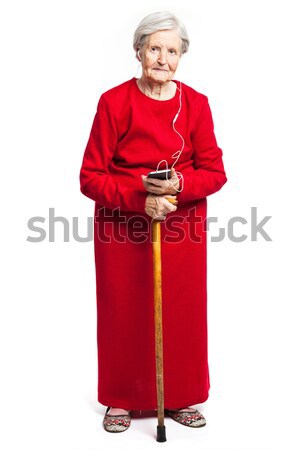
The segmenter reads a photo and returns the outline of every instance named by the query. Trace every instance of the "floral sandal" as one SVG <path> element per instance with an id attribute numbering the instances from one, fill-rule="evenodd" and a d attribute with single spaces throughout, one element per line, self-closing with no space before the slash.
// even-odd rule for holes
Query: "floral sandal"
<path id="1" fill-rule="evenodd" d="M 181 409 L 173 410 L 166 410 L 166 411 L 171 418 L 180 423 L 187 426 L 196 428 L 201 427 L 206 425 L 206 421 L 204 417 L 197 409 L 191 408 L 179 408 Z M 191 409 L 194 411 L 183 411 L 186 409 Z"/>
<path id="2" fill-rule="evenodd" d="M 105 430 L 109 432 L 121 432 L 126 431 L 129 427 L 131 422 L 131 418 L 130 414 L 131 410 L 127 414 L 121 415 L 109 415 L 108 413 L 111 408 L 112 407 L 107 407 L 107 408 L 103 421 L 103 425 Z"/>

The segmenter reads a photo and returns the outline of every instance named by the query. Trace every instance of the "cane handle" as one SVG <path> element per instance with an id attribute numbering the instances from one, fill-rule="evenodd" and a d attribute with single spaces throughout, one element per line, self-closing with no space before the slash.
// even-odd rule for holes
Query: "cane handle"
<path id="1" fill-rule="evenodd" d="M 165 197 L 170 203 L 175 205 L 179 204 L 178 203 L 176 195 L 175 197 Z"/>

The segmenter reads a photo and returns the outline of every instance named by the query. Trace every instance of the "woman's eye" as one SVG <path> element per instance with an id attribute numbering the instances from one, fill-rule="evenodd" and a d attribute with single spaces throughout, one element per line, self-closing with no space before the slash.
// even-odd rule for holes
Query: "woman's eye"
<path id="1" fill-rule="evenodd" d="M 156 49 L 156 47 L 151 47 L 151 51 L 155 51 Z"/>
<path id="2" fill-rule="evenodd" d="M 168 51 L 172 54 L 176 54 L 176 51 L 173 49 L 172 49 Z"/>

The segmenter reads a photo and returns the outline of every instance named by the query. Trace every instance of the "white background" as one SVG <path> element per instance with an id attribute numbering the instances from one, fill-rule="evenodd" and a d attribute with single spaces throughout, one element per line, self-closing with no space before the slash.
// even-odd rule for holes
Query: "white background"
<path id="1" fill-rule="evenodd" d="M 1 226 L 1 361 L 0 408 L 1 448 L 10 449 L 52 450 L 141 449 L 159 446 L 203 450 L 229 450 L 299 449 L 299 369 L 297 365 L 299 354 L 299 256 L 298 170 L 299 136 L 299 23 L 295 1 L 219 0 L 157 2 L 143 1 L 108 2 L 88 0 L 17 1 L 1 2 L 1 187 L 2 203 Z M 92 242 L 80 243 L 73 238 L 72 217 L 78 217 L 82 237 L 87 231 L 87 217 L 92 217 L 94 204 L 80 193 L 78 175 L 100 93 L 137 75 L 138 64 L 131 46 L 134 29 L 143 17 L 151 12 L 170 9 L 184 21 L 191 39 L 190 51 L 183 57 L 176 77 L 209 97 L 218 143 L 223 150 L 228 182 L 222 190 L 209 199 L 209 216 L 218 216 L 220 226 L 225 227 L 231 216 L 242 216 L 250 221 L 250 207 L 257 207 L 259 220 L 266 215 L 272 216 L 265 229 L 274 241 L 268 243 L 259 235 L 257 242 L 234 243 L 228 239 L 209 245 L 209 344 L 211 387 L 209 400 L 199 406 L 207 420 L 207 427 L 193 431 L 166 418 L 168 440 L 164 445 L 155 442 L 156 418 L 148 417 L 133 421 L 129 432 L 117 435 L 106 433 L 101 424 L 105 407 L 97 403 L 96 322 L 95 280 Z M 48 224 L 49 208 L 55 208 L 55 215 L 66 217 L 70 225 L 70 241 L 63 242 L 62 224 L 56 224 L 55 242 L 49 242 Z M 36 236 L 27 226 L 29 217 L 44 216 L 47 238 L 41 243 L 27 242 L 27 235 Z M 237 225 L 236 234 L 250 233 L 249 225 Z M 212 235 L 218 231 L 214 224 Z"/>

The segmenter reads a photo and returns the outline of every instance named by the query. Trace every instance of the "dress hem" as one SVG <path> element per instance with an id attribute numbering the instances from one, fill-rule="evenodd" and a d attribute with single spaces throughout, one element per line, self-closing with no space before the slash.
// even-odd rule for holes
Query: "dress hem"
<path id="1" fill-rule="evenodd" d="M 120 402 L 111 401 L 103 399 L 97 401 L 102 405 L 107 407 L 110 406 L 116 407 L 128 410 L 157 410 L 157 404 L 150 404 L 152 405 L 147 404 L 143 405 L 132 403 L 128 403 L 120 401 Z M 203 403 L 209 398 L 208 392 L 207 395 L 196 399 L 180 401 L 175 403 L 169 404 L 165 404 L 164 407 L 166 409 L 176 409 Z"/>

